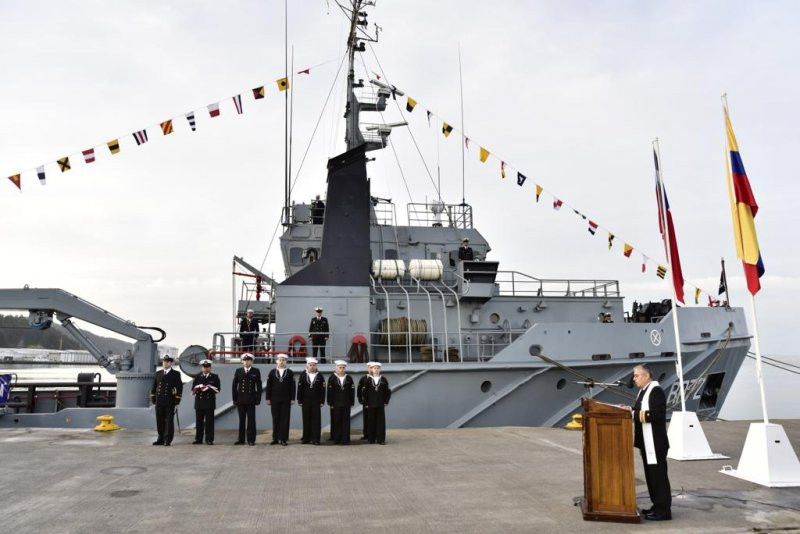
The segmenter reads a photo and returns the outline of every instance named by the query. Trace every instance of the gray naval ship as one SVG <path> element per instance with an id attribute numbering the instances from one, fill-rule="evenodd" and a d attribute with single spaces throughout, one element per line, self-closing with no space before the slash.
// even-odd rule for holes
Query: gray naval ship
<path id="1" fill-rule="evenodd" d="M 261 325 L 255 347 L 243 347 L 239 332 L 215 332 L 210 346 L 192 345 L 179 358 L 180 369 L 190 377 L 200 373 L 199 361 L 211 358 L 223 384 L 216 410 L 217 428 L 238 428 L 237 412 L 231 401 L 230 384 L 243 352 L 253 352 L 264 377 L 276 354 L 288 354 L 290 367 L 299 372 L 310 350 L 309 323 L 315 307 L 322 307 L 330 325 L 326 363 L 319 368 L 328 377 L 333 371 L 332 359 L 348 359 L 348 373 L 362 375 L 368 360 L 380 361 L 394 393 L 386 414 L 388 427 L 447 428 L 513 425 L 560 426 L 579 411 L 582 396 L 612 403 L 633 403 L 632 366 L 646 362 L 667 393 L 670 408 L 680 409 L 672 315 L 678 313 L 687 408 L 703 419 L 716 418 L 751 343 L 742 309 L 724 306 L 672 308 L 669 299 L 635 304 L 626 312 L 617 280 L 543 279 L 516 271 L 501 270 L 488 242 L 474 226 L 472 206 L 439 201 L 407 205 L 407 225 L 397 224 L 395 204 L 371 195 L 367 153 L 385 148 L 394 125 L 362 122 L 362 114 L 381 112 L 400 91 L 379 80 L 355 80 L 354 57 L 369 39 L 365 7 L 371 3 L 355 0 L 347 11 L 350 18 L 346 119 L 347 151 L 328 160 L 325 205 L 315 202 L 291 203 L 287 189 L 280 246 L 287 277 L 279 283 L 239 257 L 234 257 L 235 274 L 243 276 L 237 318 L 251 308 Z M 111 414 L 122 427 L 151 428 L 155 417 L 147 398 L 158 363 L 157 341 L 146 330 L 60 289 L 0 289 L 0 309 L 29 310 L 31 326 L 45 329 L 56 317 L 117 379 L 116 384 L 101 385 L 86 378 L 76 386 L 81 393 L 50 402 L 43 398 L 34 403 L 35 390 L 24 391 L 0 413 L 0 426 L 94 426 L 97 415 Z M 75 317 L 134 339 L 134 348 L 125 355 L 104 355 L 70 320 Z M 192 400 L 179 405 L 179 421 L 194 422 Z M 259 429 L 270 428 L 268 409 L 258 409 Z M 351 413 L 353 428 L 362 427 L 362 412 L 357 403 Z M 458 253 L 464 238 L 469 240 L 471 253 Z M 294 428 L 302 423 L 297 407 L 291 418 Z M 185 384 L 183 398 L 191 400 L 191 380 Z"/>

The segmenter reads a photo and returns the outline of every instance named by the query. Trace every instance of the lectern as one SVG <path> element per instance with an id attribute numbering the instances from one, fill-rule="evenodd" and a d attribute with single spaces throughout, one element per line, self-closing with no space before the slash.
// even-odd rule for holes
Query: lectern
<path id="1" fill-rule="evenodd" d="M 632 417 L 629 410 L 612 405 L 585 398 L 581 400 L 584 412 L 583 426 L 584 496 L 582 502 L 582 509 L 584 520 L 639 523 L 640 519 L 636 506 L 634 474 Z"/>

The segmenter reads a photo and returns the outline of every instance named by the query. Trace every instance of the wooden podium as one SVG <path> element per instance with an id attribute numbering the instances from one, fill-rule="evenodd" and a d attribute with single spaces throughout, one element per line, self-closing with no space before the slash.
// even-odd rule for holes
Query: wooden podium
<path id="1" fill-rule="evenodd" d="M 582 501 L 583 520 L 639 523 L 640 517 L 636 505 L 633 452 L 633 433 L 631 413 L 626 409 L 585 398 L 581 400 L 584 412 L 583 425 L 584 494 Z"/>

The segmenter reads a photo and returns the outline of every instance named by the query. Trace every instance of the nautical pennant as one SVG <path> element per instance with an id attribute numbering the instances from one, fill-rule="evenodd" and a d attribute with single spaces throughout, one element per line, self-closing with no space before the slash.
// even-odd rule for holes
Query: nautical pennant
<path id="1" fill-rule="evenodd" d="M 276 81 L 279 91 L 285 91 L 290 88 L 289 87 L 289 82 L 288 78 L 285 77 L 277 80 Z"/>
<path id="2" fill-rule="evenodd" d="M 209 112 L 210 117 L 216 117 L 220 115 L 219 104 L 219 102 L 207 105 L 207 108 Z"/>
<path id="3" fill-rule="evenodd" d="M 482 163 L 486 162 L 490 154 L 490 152 L 486 149 L 482 147 L 480 147 L 480 149 L 479 158 Z M 504 168 L 504 163 L 503 166 Z"/>
<path id="4" fill-rule="evenodd" d="M 659 278 L 664 279 L 667 271 L 666 267 L 663 266 L 659 264 L 657 268 L 657 269 L 656 273 Z"/>
<path id="5" fill-rule="evenodd" d="M 625 243 L 623 249 L 623 253 L 625 257 L 630 257 L 631 254 L 633 250 L 633 247 L 627 243 Z"/>
<path id="6" fill-rule="evenodd" d="M 119 139 L 115 139 L 108 142 L 107 141 L 107 145 L 111 153 L 112 154 L 116 154 L 120 152 Z"/>
<path id="7" fill-rule="evenodd" d="M 727 283 L 724 268 L 721 272 L 719 285 L 718 290 L 718 295 L 721 295 L 727 291 Z"/>
<path id="8" fill-rule="evenodd" d="M 431 120 L 432 114 L 430 111 L 426 110 L 428 125 L 430 128 L 431 124 Z"/>
<path id="9" fill-rule="evenodd" d="M 408 112 L 413 112 L 414 109 L 417 103 L 416 100 L 410 97 L 407 97 L 407 101 L 406 108 Z"/>
<path id="10" fill-rule="evenodd" d="M 466 136 L 464 136 L 465 147 L 468 151 L 469 147 L 469 138 Z"/>
<path id="11" fill-rule="evenodd" d="M 308 68 L 297 72 L 297 74 L 310 74 L 310 68 Z M 378 76 L 378 79 L 380 79 L 380 76 Z"/>
<path id="12" fill-rule="evenodd" d="M 449 123 L 443 122 L 442 128 L 442 132 L 445 137 L 448 137 L 454 128 L 448 124 Z"/>
<path id="13" fill-rule="evenodd" d="M 265 88 L 264 86 L 260 86 L 252 89 L 254 99 L 263 99 L 265 95 Z"/>
<path id="14" fill-rule="evenodd" d="M 537 184 L 535 189 L 536 191 L 535 196 L 536 194 L 536 201 L 538 204 L 540 196 L 543 190 L 543 188 L 539 185 Z"/>
<path id="15" fill-rule="evenodd" d="M 59 159 L 58 158 L 57 162 L 59 166 L 62 173 L 67 171 L 71 169 L 71 167 L 69 157 L 64 157 Z"/>
<path id="16" fill-rule="evenodd" d="M 14 175 L 8 177 L 8 178 L 19 190 L 21 193 L 21 176 L 20 174 L 16 174 Z"/>
<path id="17" fill-rule="evenodd" d="M 243 110 L 241 98 L 241 94 L 237 95 L 232 97 L 232 98 L 237 114 L 242 114 Z"/>
<path id="18" fill-rule="evenodd" d="M 95 161 L 95 155 L 94 148 L 92 148 L 82 151 L 84 158 L 86 165 Z"/>
<path id="19" fill-rule="evenodd" d="M 501 176 L 504 180 L 506 177 L 506 172 L 505 167 L 506 165 L 504 161 L 501 161 Z"/>
<path id="20" fill-rule="evenodd" d="M 132 134 L 137 144 L 137 145 L 141 145 L 147 142 L 148 138 L 146 130 L 142 130 L 136 132 Z"/>
<path id="21" fill-rule="evenodd" d="M 609 250 L 612 248 L 612 244 L 615 237 L 615 235 L 610 232 L 608 234 L 608 248 Z"/>
<path id="22" fill-rule="evenodd" d="M 196 124 L 194 112 L 190 112 L 185 115 L 188 122 L 190 126 L 192 131 L 196 131 Z"/>
<path id="23" fill-rule="evenodd" d="M 172 119 L 170 119 L 160 123 L 160 126 L 164 135 L 168 135 L 172 133 L 173 133 L 173 126 Z"/>
<path id="24" fill-rule="evenodd" d="M 646 266 L 647 258 L 643 253 L 642 257 L 641 272 L 644 273 L 646 272 Z"/>
<path id="25" fill-rule="evenodd" d="M 558 199 L 555 199 L 553 203 L 553 208 L 556 210 L 560 210 L 564 202 Z"/>
<path id="26" fill-rule="evenodd" d="M 46 177 L 45 170 L 44 166 L 39 166 L 36 170 L 39 181 L 42 186 L 46 185 Z"/>
<path id="27" fill-rule="evenodd" d="M 518 172 L 517 180 L 517 184 L 520 186 L 522 186 L 526 180 L 526 176 L 525 176 L 520 172 Z"/>
<path id="28" fill-rule="evenodd" d="M 595 235 L 598 224 L 590 220 L 589 219 L 588 226 L 588 231 L 591 235 Z"/>
<path id="29" fill-rule="evenodd" d="M 701 292 L 700 288 L 695 288 L 695 303 L 696 305 L 699 304 L 699 300 L 700 298 Z"/>

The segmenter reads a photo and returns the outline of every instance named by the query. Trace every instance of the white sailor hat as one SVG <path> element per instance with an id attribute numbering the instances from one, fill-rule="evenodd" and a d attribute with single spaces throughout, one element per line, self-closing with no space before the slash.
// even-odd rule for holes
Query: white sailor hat
<path id="1" fill-rule="evenodd" d="M 318 362 L 319 361 L 315 358 L 311 357 L 307 358 L 306 359 L 306 363 L 309 364 L 317 364 Z"/>
<path id="2" fill-rule="evenodd" d="M 369 368 L 373 366 L 377 362 L 371 361 L 370 361 L 366 363 L 367 368 Z"/>
<path id="3" fill-rule="evenodd" d="M 174 357 L 173 359 L 168 353 L 161 357 L 162 361 L 170 361 L 170 362 L 174 361 Z"/>
<path id="4" fill-rule="evenodd" d="M 254 310 L 252 309 L 248 309 L 247 308 L 246 313 L 254 313 Z"/>
<path id="5" fill-rule="evenodd" d="M 241 359 L 244 360 L 253 360 L 253 355 L 249 353 L 246 353 L 242 355 Z"/>
<path id="6" fill-rule="evenodd" d="M 463 238 L 462 241 L 462 243 L 468 242 L 467 243 L 470 241 L 468 238 Z"/>
<path id="7" fill-rule="evenodd" d="M 379 368 L 383 365 L 379 362 L 375 361 L 374 363 L 373 361 L 371 367 L 379 367 Z"/>
<path id="8" fill-rule="evenodd" d="M 335 362 L 334 362 L 336 366 L 347 366 L 347 362 L 343 360 L 335 360 Z"/>
<path id="9" fill-rule="evenodd" d="M 278 354 L 276 357 L 276 359 L 282 359 L 286 360 L 287 358 L 286 354 Z"/>
<path id="10" fill-rule="evenodd" d="M 317 312 L 322 312 L 323 310 L 323 308 L 318 306 L 314 308 L 314 311 Z"/>
<path id="11" fill-rule="evenodd" d="M 211 360 L 207 359 L 205 359 L 200 362 L 201 367 L 202 366 L 211 366 L 212 364 Z"/>

